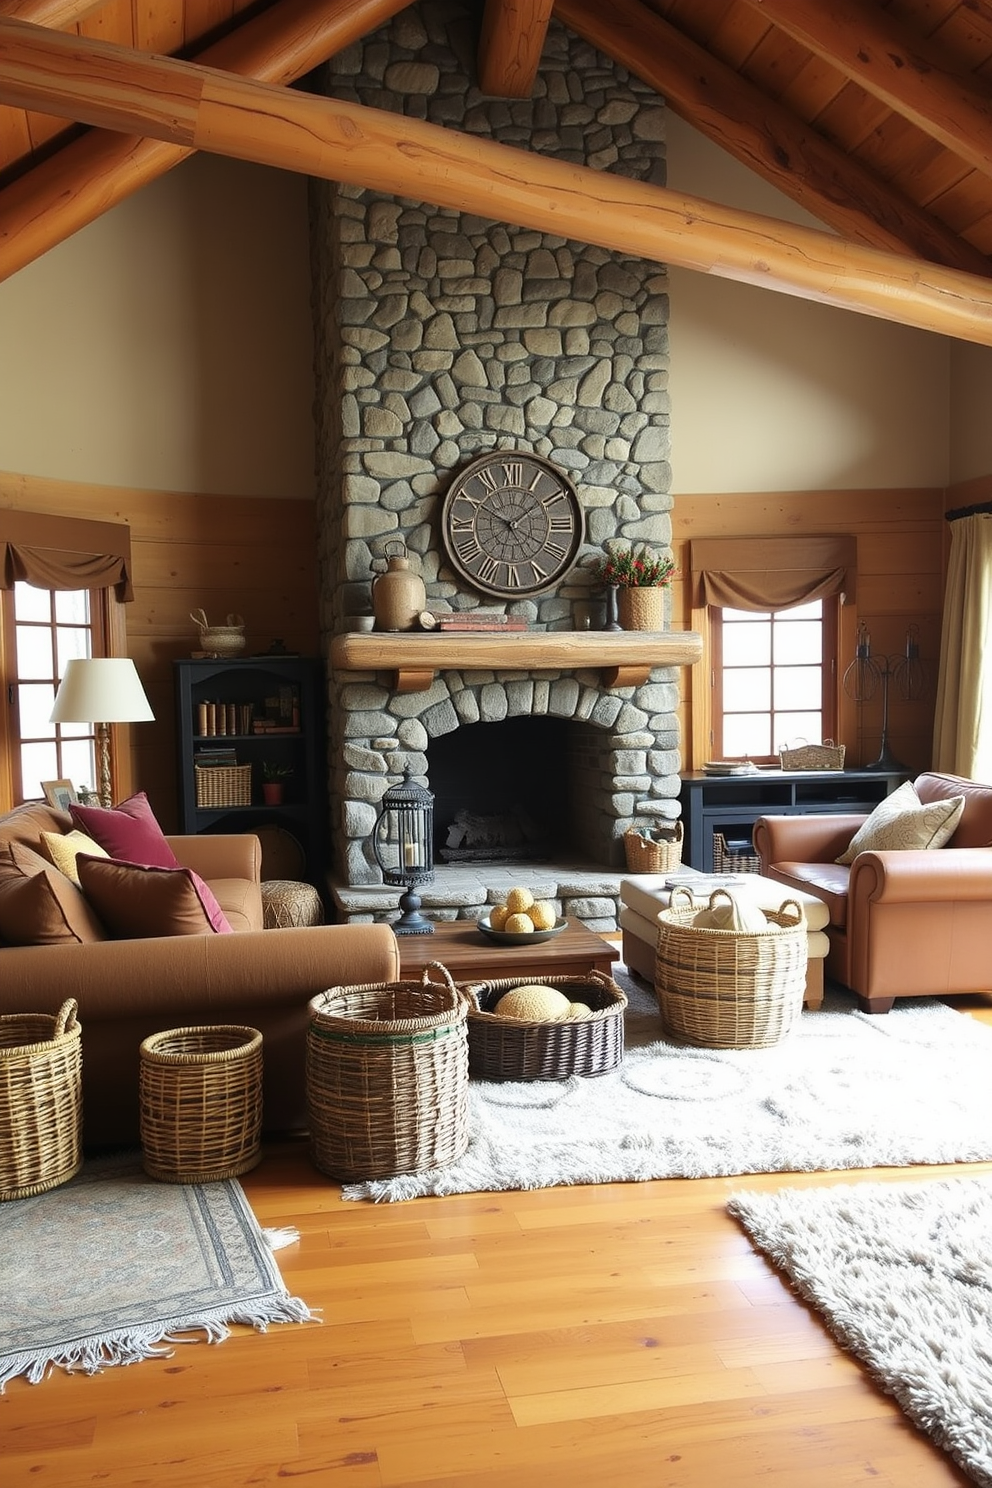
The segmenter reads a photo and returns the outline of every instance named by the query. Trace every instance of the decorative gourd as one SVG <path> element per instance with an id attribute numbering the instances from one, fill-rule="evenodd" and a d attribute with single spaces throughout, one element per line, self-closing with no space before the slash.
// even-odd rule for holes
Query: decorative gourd
<path id="1" fill-rule="evenodd" d="M 535 1022 L 561 1022 L 569 1018 L 572 1005 L 569 999 L 556 989 L 543 984 L 525 984 L 504 994 L 495 1005 L 493 1012 L 499 1016 Z"/>
<path id="2" fill-rule="evenodd" d="M 533 921 L 527 913 L 509 913 L 502 926 L 504 933 L 525 934 L 533 933 L 535 928 Z"/>

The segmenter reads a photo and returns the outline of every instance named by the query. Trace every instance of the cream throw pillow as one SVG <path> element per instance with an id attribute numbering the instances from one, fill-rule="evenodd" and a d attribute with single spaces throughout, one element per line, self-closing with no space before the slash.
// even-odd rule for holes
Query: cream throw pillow
<path id="1" fill-rule="evenodd" d="M 86 834 L 78 830 L 73 830 L 65 834 L 43 831 L 41 835 L 44 848 L 53 865 L 78 885 L 80 881 L 76 861 L 77 855 L 81 853 L 91 856 L 108 857 L 108 853 Z"/>
<path id="2" fill-rule="evenodd" d="M 835 860 L 838 864 L 849 865 L 860 851 L 935 849 L 943 846 L 954 833 L 964 808 L 964 795 L 956 796 L 925 804 L 921 802 L 912 782 L 906 782 L 878 804 L 855 834 L 847 849 Z"/>

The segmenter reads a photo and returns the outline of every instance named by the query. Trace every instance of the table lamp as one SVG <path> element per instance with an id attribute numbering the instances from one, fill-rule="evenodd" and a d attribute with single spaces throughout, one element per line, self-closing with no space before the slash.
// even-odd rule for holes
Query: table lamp
<path id="1" fill-rule="evenodd" d="M 154 717 L 131 658 L 79 658 L 69 660 L 58 689 L 50 719 L 54 723 L 80 722 L 95 725 L 99 802 L 107 809 L 112 806 L 112 797 L 109 723 L 152 721 Z"/>

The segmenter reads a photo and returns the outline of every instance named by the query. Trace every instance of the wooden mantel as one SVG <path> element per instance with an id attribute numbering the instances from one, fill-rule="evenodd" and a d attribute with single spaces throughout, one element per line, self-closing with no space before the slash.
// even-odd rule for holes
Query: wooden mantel
<path id="1" fill-rule="evenodd" d="M 692 665 L 702 658 L 702 637 L 696 632 L 667 630 L 662 632 L 557 631 L 469 634 L 454 632 L 384 632 L 339 634 L 332 639 L 330 657 L 335 672 L 394 672 L 396 692 L 424 691 L 431 686 L 437 671 L 452 669 L 513 671 L 601 669 L 603 686 L 611 688 L 643 685 L 652 668 Z"/>

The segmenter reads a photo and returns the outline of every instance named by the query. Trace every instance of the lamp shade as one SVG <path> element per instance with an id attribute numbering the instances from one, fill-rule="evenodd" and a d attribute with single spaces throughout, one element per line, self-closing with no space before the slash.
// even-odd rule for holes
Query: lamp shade
<path id="1" fill-rule="evenodd" d="M 131 658 L 83 658 L 69 660 L 58 690 L 50 721 L 56 723 L 78 722 L 103 723 L 152 721 L 154 717 Z"/>

